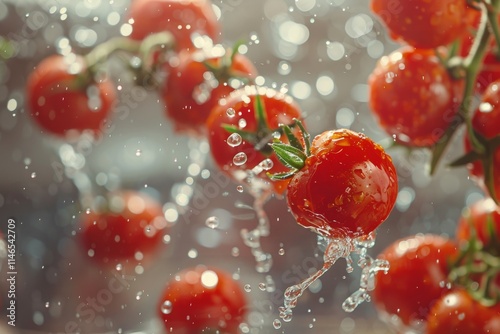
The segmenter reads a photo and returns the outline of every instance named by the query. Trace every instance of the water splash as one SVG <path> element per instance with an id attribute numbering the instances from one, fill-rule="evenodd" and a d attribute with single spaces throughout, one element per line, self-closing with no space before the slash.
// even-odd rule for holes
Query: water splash
<path id="1" fill-rule="evenodd" d="M 345 258 L 347 262 L 347 271 L 352 272 L 352 265 L 353 261 L 351 255 L 355 254 L 359 255 L 359 259 L 356 264 L 362 269 L 359 289 L 352 293 L 344 302 L 342 306 L 345 312 L 351 312 L 355 310 L 358 305 L 365 301 L 370 301 L 369 291 L 373 290 L 374 286 L 374 281 L 376 273 L 380 271 L 387 272 L 389 269 L 389 264 L 386 260 L 374 259 L 367 254 L 367 250 L 375 245 L 375 232 L 368 235 L 354 239 L 347 238 L 329 239 L 322 236 L 318 237 L 318 246 L 324 251 L 323 260 L 324 263 L 322 268 L 300 283 L 287 288 L 284 294 L 284 306 L 279 308 L 280 317 L 283 321 L 288 322 L 292 320 L 293 308 L 297 306 L 298 299 L 310 285 L 320 278 L 323 274 L 331 268 L 338 259 Z"/>
<path id="2" fill-rule="evenodd" d="M 270 253 L 263 251 L 259 238 L 268 236 L 270 231 L 270 225 L 268 217 L 264 209 L 265 204 L 271 195 L 271 191 L 269 190 L 262 192 L 259 197 L 256 193 L 254 197 L 253 210 L 256 212 L 258 225 L 253 230 L 243 229 L 241 230 L 241 234 L 244 244 L 249 247 L 256 261 L 256 270 L 260 273 L 268 273 L 272 266 L 272 256 Z"/>

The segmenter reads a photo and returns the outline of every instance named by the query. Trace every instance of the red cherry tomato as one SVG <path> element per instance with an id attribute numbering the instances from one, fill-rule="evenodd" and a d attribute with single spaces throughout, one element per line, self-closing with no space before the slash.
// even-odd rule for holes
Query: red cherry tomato
<path id="1" fill-rule="evenodd" d="M 391 36 L 394 40 L 403 41 L 416 48 L 431 49 L 441 46 L 450 44 L 464 33 L 466 27 L 466 23 L 464 17 L 467 11 L 467 2 L 460 0 L 442 0 L 438 1 L 416 0 L 397 1 L 391 0 L 371 0 L 371 10 L 380 17 L 388 29 Z"/>
<path id="2" fill-rule="evenodd" d="M 472 126 L 475 132 L 488 140 L 494 138 L 499 134 L 498 125 L 500 122 L 500 81 L 495 81 L 487 88 L 478 107 L 475 111 L 472 117 Z M 498 147 L 487 154 L 492 154 L 493 186 L 495 190 L 495 194 L 489 194 L 493 197 L 499 198 L 500 194 L 500 149 Z M 475 178 L 479 185 L 488 192 L 485 182 L 484 167 L 482 161 L 478 160 L 468 165 L 469 171 Z M 473 150 L 468 136 L 466 134 L 465 139 L 465 150 L 468 152 Z"/>
<path id="3" fill-rule="evenodd" d="M 247 171 L 253 169 L 263 162 L 272 168 L 265 168 L 257 173 L 257 178 L 253 180 L 255 186 L 262 183 L 264 188 L 271 186 L 277 194 L 282 194 L 286 188 L 288 180 L 271 182 L 265 172 L 278 173 L 288 170 L 277 159 L 271 148 L 266 144 L 272 142 L 273 132 L 277 131 L 282 124 L 290 124 L 301 117 L 301 111 L 299 107 L 290 96 L 278 92 L 272 89 L 261 87 L 257 90 L 256 86 L 249 86 L 232 92 L 226 99 L 222 99 L 212 111 L 207 121 L 208 138 L 213 159 L 220 169 L 238 182 L 244 182 L 249 175 Z M 265 126 L 258 122 L 256 107 L 256 99 L 257 93 L 263 106 Z M 234 135 L 222 127 L 227 124 L 238 130 L 244 131 L 249 137 L 239 136 L 240 140 L 233 140 Z M 281 135 L 280 140 L 287 142 L 285 135 Z"/>
<path id="4" fill-rule="evenodd" d="M 144 193 L 132 191 L 124 191 L 110 195 L 108 202 L 108 209 L 105 213 L 92 212 L 83 214 L 81 224 L 81 240 L 83 248 L 91 258 L 99 262 L 113 265 L 126 263 L 135 259 L 139 261 L 143 258 L 154 253 L 162 239 L 162 231 L 167 224 L 164 218 L 161 204 Z"/>
<path id="5" fill-rule="evenodd" d="M 490 248 L 490 246 L 496 247 L 497 246 L 491 243 L 500 239 L 500 209 L 491 198 L 485 198 L 476 202 L 462 212 L 456 231 L 456 239 L 460 242 L 468 242 L 471 238 L 474 235 L 485 247 Z M 500 250 L 496 249 L 492 249 L 490 250 L 500 253 Z"/>
<path id="6" fill-rule="evenodd" d="M 421 50 L 408 47 L 404 47 L 380 59 L 376 67 L 369 77 L 370 107 L 377 117 L 380 124 L 389 135 L 394 135 L 396 140 L 404 145 L 422 147 L 432 146 L 438 141 L 457 114 L 463 93 L 463 80 L 456 81 L 452 79 L 447 70 L 440 62 L 433 50 Z"/>
<path id="7" fill-rule="evenodd" d="M 334 131 L 327 131 L 314 138 L 311 147 L 311 154 L 305 161 L 304 167 L 295 174 L 288 185 L 287 199 L 290 209 L 298 224 L 328 237 L 357 237 L 369 234 L 387 218 L 393 207 L 397 196 L 397 174 L 391 158 L 382 148 L 364 135 L 343 129 Z"/>
<path id="8" fill-rule="evenodd" d="M 220 34 L 220 27 L 212 7 L 211 1 L 207 0 L 133 0 L 129 12 L 129 23 L 132 19 L 133 30 L 130 37 L 135 40 L 141 40 L 153 33 L 165 31 L 171 32 L 175 39 L 176 50 L 187 49 L 193 49 L 192 35 L 197 34 L 210 37 L 213 41 L 217 41 Z"/>
<path id="9" fill-rule="evenodd" d="M 257 71 L 251 62 L 246 56 L 236 53 L 233 59 L 228 55 L 214 57 L 201 51 L 194 53 L 185 51 L 180 53 L 175 65 L 167 65 L 168 76 L 165 85 L 162 90 L 161 94 L 166 104 L 166 114 L 174 123 L 177 131 L 191 133 L 197 135 L 206 135 L 206 121 L 211 111 L 220 99 L 227 96 L 234 89 L 231 85 L 232 78 L 256 78 Z M 208 63 L 211 67 L 216 69 L 215 73 L 207 68 L 203 62 Z M 228 65 L 222 63 L 228 61 Z"/>
<path id="10" fill-rule="evenodd" d="M 116 98 L 113 84 L 107 80 L 95 82 L 90 78 L 90 74 L 87 70 L 84 58 L 80 56 L 72 57 L 64 57 L 60 55 L 51 55 L 38 64 L 27 80 L 27 101 L 31 116 L 42 129 L 59 136 L 66 136 L 73 132 L 80 133 L 87 130 L 98 135 L 109 115 Z"/>
<path id="11" fill-rule="evenodd" d="M 486 198 L 478 201 L 465 209 L 460 217 L 456 231 L 456 238 L 459 243 L 466 247 L 474 238 L 482 244 L 482 250 L 487 254 L 495 256 L 500 256 L 500 249 L 498 243 L 500 239 L 500 209 L 491 198 Z M 480 284 L 483 278 L 482 273 L 469 273 L 467 277 Z M 495 278 L 491 282 L 491 290 L 500 289 L 500 274 L 497 273 Z M 468 259 L 464 259 L 463 263 L 467 263 Z M 475 258 L 474 261 L 479 261 L 479 258 Z"/>
<path id="12" fill-rule="evenodd" d="M 379 272 L 376 276 L 373 297 L 374 303 L 382 318 L 392 324 L 395 315 L 404 326 L 421 326 L 426 320 L 431 307 L 441 296 L 449 291 L 447 287 L 448 265 L 458 254 L 457 246 L 451 240 L 435 235 L 417 235 L 398 240 L 391 244 L 380 254 L 379 258 L 387 260 L 391 266 L 387 274 Z"/>
<path id="13" fill-rule="evenodd" d="M 164 323 L 167 332 L 180 333 L 200 333 L 206 331 L 216 331 L 222 333 L 237 333 L 239 325 L 244 321 L 247 309 L 247 302 L 245 294 L 240 285 L 232 278 L 230 274 L 218 269 L 202 266 L 184 270 L 177 274 L 167 285 L 161 296 L 159 304 L 159 315 Z"/>
<path id="14" fill-rule="evenodd" d="M 427 321 L 427 329 L 426 334 L 487 334 L 500 333 L 500 304 L 492 307 L 487 307 L 476 301 L 464 290 L 461 289 L 450 292 L 439 299 L 434 305 L 430 311 Z"/>

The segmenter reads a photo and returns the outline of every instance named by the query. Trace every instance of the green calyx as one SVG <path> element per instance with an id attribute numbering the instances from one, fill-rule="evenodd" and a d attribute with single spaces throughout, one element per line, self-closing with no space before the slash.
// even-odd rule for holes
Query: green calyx
<path id="1" fill-rule="evenodd" d="M 481 135 L 474 131 L 474 135 L 477 141 L 480 143 L 483 150 L 479 152 L 474 149 L 460 157 L 453 161 L 448 165 L 451 167 L 457 167 L 466 165 L 478 161 L 482 164 L 484 175 L 484 183 L 489 193 L 490 197 L 494 200 L 497 205 L 499 204 L 499 199 L 495 189 L 494 178 L 494 161 L 495 153 L 500 144 L 500 135 L 497 136 L 491 139 L 487 139 Z"/>
<path id="2" fill-rule="evenodd" d="M 302 136 L 302 142 L 295 136 L 290 125 L 283 125 L 280 127 L 282 133 L 284 133 L 288 140 L 289 144 L 286 144 L 275 138 L 273 142 L 269 145 L 272 149 L 280 162 L 290 170 L 286 172 L 273 174 L 269 173 L 267 175 L 272 180 L 284 180 L 292 177 L 300 170 L 304 167 L 306 159 L 311 155 L 310 150 L 310 136 L 300 120 L 294 118 L 294 122 L 293 126 L 298 126 Z"/>
<path id="3" fill-rule="evenodd" d="M 471 235 L 469 240 L 464 245 L 457 259 L 451 264 L 449 278 L 452 283 L 464 287 L 475 300 L 488 307 L 498 304 L 500 301 L 500 290 L 496 282 L 500 274 L 500 242 L 498 239 L 493 220 L 490 214 L 487 221 L 487 225 L 488 243 L 485 245 L 478 239 L 477 234 L 472 222 L 470 222 Z"/>
<path id="4" fill-rule="evenodd" d="M 254 131 L 248 131 L 231 124 L 222 124 L 223 129 L 230 133 L 235 133 L 241 136 L 242 139 L 253 145 L 256 150 L 267 156 L 272 155 L 272 149 L 267 145 L 272 139 L 275 132 L 280 130 L 274 130 L 269 128 L 266 114 L 265 107 L 258 92 L 255 96 L 254 106 L 257 129 Z"/>
<path id="5" fill-rule="evenodd" d="M 252 79 L 248 73 L 243 73 L 232 69 L 233 62 L 235 57 L 238 53 L 238 49 L 243 43 L 243 41 L 238 41 L 233 47 L 226 50 L 225 54 L 221 58 L 219 64 L 214 64 L 207 60 L 203 62 L 204 66 L 211 72 L 219 83 L 227 83 L 229 80 L 234 79 L 241 81 L 244 84 L 252 84 Z"/>

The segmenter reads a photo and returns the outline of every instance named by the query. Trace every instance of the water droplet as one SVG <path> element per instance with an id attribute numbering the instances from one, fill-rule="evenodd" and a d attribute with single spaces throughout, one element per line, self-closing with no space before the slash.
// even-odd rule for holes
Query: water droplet
<path id="1" fill-rule="evenodd" d="M 232 133 L 226 140 L 228 145 L 232 147 L 234 147 L 239 146 L 242 142 L 242 136 L 237 133 Z"/>
<path id="2" fill-rule="evenodd" d="M 274 292 L 276 289 L 276 285 L 274 281 L 274 280 L 271 275 L 266 275 L 266 291 L 269 292 Z"/>
<path id="3" fill-rule="evenodd" d="M 276 329 L 280 329 L 282 325 L 281 321 L 279 319 L 275 319 L 273 322 L 273 327 Z"/>
<path id="4" fill-rule="evenodd" d="M 123 269 L 123 265 L 119 263 L 117 264 L 116 264 L 115 268 L 117 271 L 121 271 Z"/>
<path id="5" fill-rule="evenodd" d="M 259 166 L 265 171 L 270 170 L 273 166 L 274 164 L 272 160 L 268 158 L 259 163 Z"/>
<path id="6" fill-rule="evenodd" d="M 245 286 L 244 284 L 244 290 L 247 292 L 251 292 L 252 289 L 250 284 L 246 284 Z"/>
<path id="7" fill-rule="evenodd" d="M 205 222 L 206 226 L 212 229 L 214 229 L 218 227 L 219 223 L 218 217 L 212 216 L 208 218 L 207 218 Z"/>
<path id="8" fill-rule="evenodd" d="M 240 166 L 246 163 L 247 161 L 247 155 L 243 152 L 238 152 L 233 158 L 233 162 L 236 166 Z"/>
<path id="9" fill-rule="evenodd" d="M 279 91 L 284 94 L 288 93 L 289 88 L 287 83 L 283 83 L 280 88 Z"/>
<path id="10" fill-rule="evenodd" d="M 280 248 L 278 252 L 279 255 L 284 255 L 285 254 L 285 250 L 282 248 Z"/>
<path id="11" fill-rule="evenodd" d="M 265 291 L 266 289 L 266 284 L 262 282 L 258 284 L 258 286 L 261 291 Z"/>
<path id="12" fill-rule="evenodd" d="M 168 300 L 167 300 L 163 302 L 161 306 L 161 312 L 164 314 L 170 314 L 172 311 L 172 302 Z"/>
<path id="13" fill-rule="evenodd" d="M 135 153 L 136 156 L 138 157 L 142 155 L 142 151 L 139 149 L 137 149 Z"/>
<path id="14" fill-rule="evenodd" d="M 192 249 L 188 251 L 188 257 L 192 259 L 193 259 L 197 258 L 198 254 L 197 250 L 196 249 Z"/>
<path id="15" fill-rule="evenodd" d="M 238 257 L 240 253 L 239 250 L 239 248 L 235 247 L 233 247 L 231 251 L 231 255 L 234 257 Z"/>
<path id="16" fill-rule="evenodd" d="M 241 193 L 244 191 L 244 187 L 242 185 L 238 185 L 236 188 L 237 191 Z"/>
<path id="17" fill-rule="evenodd" d="M 241 119 L 238 121 L 238 125 L 240 129 L 242 129 L 246 127 L 247 125 L 247 123 L 245 119 Z"/>
<path id="18" fill-rule="evenodd" d="M 50 302 L 46 302 L 45 305 L 46 308 L 49 308 L 50 304 Z"/>
<path id="19" fill-rule="evenodd" d="M 229 117 L 234 117 L 236 113 L 235 111 L 236 110 L 232 108 L 228 108 L 226 111 L 226 115 Z"/>
<path id="20" fill-rule="evenodd" d="M 31 174 L 31 178 L 36 178 L 36 173 L 34 172 L 32 173 Z"/>

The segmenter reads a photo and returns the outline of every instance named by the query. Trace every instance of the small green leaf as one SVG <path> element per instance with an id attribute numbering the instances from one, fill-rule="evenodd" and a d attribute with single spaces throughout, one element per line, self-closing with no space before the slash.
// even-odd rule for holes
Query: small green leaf
<path id="1" fill-rule="evenodd" d="M 302 134 L 303 139 L 305 144 L 305 152 L 306 156 L 310 156 L 311 154 L 310 149 L 311 143 L 310 139 L 310 135 L 306 129 L 305 128 L 302 122 L 298 119 L 294 119 L 295 124 L 298 126 Z"/>
<path id="2" fill-rule="evenodd" d="M 245 44 L 244 40 L 238 40 L 233 46 L 231 52 L 232 50 L 230 58 L 231 62 L 233 62 L 234 58 L 239 52 L 239 47 L 244 44 Z"/>
<path id="3" fill-rule="evenodd" d="M 281 127 L 283 130 L 283 131 L 288 139 L 289 143 L 294 147 L 300 150 L 301 151 L 305 150 L 304 149 L 302 145 L 298 139 L 293 133 L 289 125 L 284 125 Z"/>
<path id="4" fill-rule="evenodd" d="M 484 160 L 483 159 L 484 181 L 485 185 L 488 190 L 490 196 L 494 201 L 497 205 L 499 204 L 495 188 L 494 179 L 494 173 L 493 158 L 491 154 L 487 154 Z"/>
<path id="5" fill-rule="evenodd" d="M 272 143 L 271 146 L 278 158 L 285 166 L 299 170 L 304 166 L 307 156 L 300 150 L 292 146 L 286 144 L 280 143 Z"/>
<path id="6" fill-rule="evenodd" d="M 213 73 L 218 73 L 219 71 L 219 67 L 215 66 L 211 64 L 207 61 L 203 61 L 203 65 L 207 68 L 206 69 Z"/>
<path id="7" fill-rule="evenodd" d="M 436 143 L 432 149 L 432 154 L 430 164 L 430 175 L 434 174 L 437 168 L 437 166 L 450 142 L 453 135 L 456 129 L 457 128 L 455 128 L 451 126 L 447 129 L 447 131 L 440 140 Z"/>
<path id="8" fill-rule="evenodd" d="M 272 180 L 275 181 L 288 179 L 294 176 L 298 170 L 294 169 L 289 170 L 291 171 L 280 173 L 271 174 L 273 173 L 267 173 L 268 177 Z"/>
<path id="9" fill-rule="evenodd" d="M 255 102 L 254 106 L 255 110 L 257 125 L 258 132 L 266 132 L 270 129 L 268 129 L 267 118 L 264 105 L 263 106 L 262 100 L 258 92 L 257 92 L 255 96 Z"/>
<path id="10" fill-rule="evenodd" d="M 451 167 L 458 167 L 463 166 L 478 160 L 481 156 L 476 152 L 475 151 L 471 151 L 453 161 L 448 165 Z"/>

